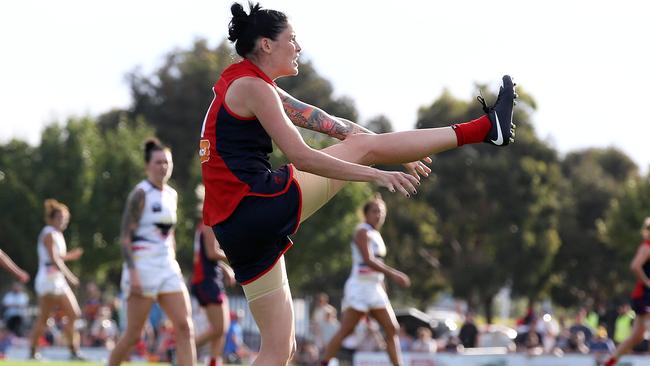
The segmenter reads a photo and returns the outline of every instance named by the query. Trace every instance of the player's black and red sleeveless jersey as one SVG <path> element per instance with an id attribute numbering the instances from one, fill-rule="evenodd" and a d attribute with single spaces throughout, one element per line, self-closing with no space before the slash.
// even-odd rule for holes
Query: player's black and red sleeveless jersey
<path id="1" fill-rule="evenodd" d="M 205 246 L 205 241 L 202 234 L 204 226 L 202 223 L 199 223 L 195 232 L 194 245 L 194 252 L 193 265 L 194 269 L 191 284 L 198 284 L 205 280 L 212 280 L 221 283 L 223 280 L 223 274 L 222 269 L 218 266 L 219 262 L 218 260 L 212 260 L 208 258 Z"/>
<path id="2" fill-rule="evenodd" d="M 225 94 L 232 82 L 242 77 L 257 77 L 272 85 L 276 85 L 267 75 L 249 60 L 245 60 L 227 67 L 213 87 L 214 98 L 204 119 L 199 149 L 205 193 L 203 212 L 204 224 L 211 226 L 221 222 L 229 217 L 243 198 L 247 196 L 276 196 L 287 191 L 292 176 L 287 168 L 272 171 L 268 156 L 273 150 L 271 139 L 257 119 L 238 116 L 229 109 L 225 102 Z"/>
<path id="3" fill-rule="evenodd" d="M 650 289 L 647 289 L 644 284 L 641 280 L 637 280 L 637 282 L 631 296 L 633 300 L 634 299 L 642 298 L 644 294 L 644 291 L 649 291 Z M 643 270 L 646 275 L 650 278 L 650 261 L 646 261 L 643 266 Z M 650 246 L 650 240 L 645 240 L 647 241 L 642 242 L 639 247 L 641 247 L 645 245 Z"/>

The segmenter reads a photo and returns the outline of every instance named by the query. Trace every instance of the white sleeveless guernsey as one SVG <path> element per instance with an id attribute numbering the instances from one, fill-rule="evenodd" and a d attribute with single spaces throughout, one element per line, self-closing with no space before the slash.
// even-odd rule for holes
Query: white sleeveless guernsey
<path id="1" fill-rule="evenodd" d="M 38 263 L 39 263 L 37 275 L 35 279 L 35 287 L 36 293 L 40 296 L 51 294 L 52 295 L 62 295 L 69 286 L 63 274 L 54 263 L 44 243 L 44 239 L 46 235 L 51 234 L 52 239 L 55 252 L 61 256 L 65 255 L 67 249 L 65 239 L 62 233 L 52 226 L 46 225 L 41 231 L 38 237 L 37 245 Z"/>
<path id="2" fill-rule="evenodd" d="M 133 234 L 131 247 L 133 252 L 134 264 L 138 272 L 142 287 L 143 295 L 154 298 L 161 294 L 186 291 L 184 281 L 178 263 L 175 258 L 173 230 L 177 222 L 177 192 L 168 185 L 164 185 L 163 190 L 159 189 L 147 180 L 143 180 L 134 188 L 144 190 L 145 198 L 142 214 L 137 228 Z M 121 289 L 127 297 L 130 291 L 130 273 L 125 263 L 122 270 Z"/>
<path id="3" fill-rule="evenodd" d="M 362 256 L 354 240 L 351 241 L 352 258 L 352 269 L 350 277 L 356 279 L 377 282 L 382 282 L 384 279 L 384 274 L 373 269 L 366 265 Z M 354 231 L 356 232 L 364 228 L 367 232 L 370 255 L 380 259 L 386 256 L 386 247 L 381 234 L 366 222 L 359 224 Z"/>
<path id="4" fill-rule="evenodd" d="M 163 258 L 175 258 L 173 243 L 174 238 L 171 234 L 177 222 L 177 192 L 166 184 L 161 191 L 147 180 L 144 180 L 135 187 L 144 191 L 145 195 L 144 206 L 138 226 L 132 237 L 132 247 L 135 261 L 143 259 L 157 261 Z"/>
<path id="5" fill-rule="evenodd" d="M 351 244 L 352 252 L 352 270 L 350 275 L 345 284 L 344 291 L 344 296 L 342 302 L 342 310 L 349 308 L 362 312 L 367 312 L 373 309 L 383 309 L 389 307 L 390 303 L 384 288 L 384 274 L 373 269 L 366 265 L 356 244 L 353 239 Z M 357 227 L 355 232 L 361 229 L 365 229 L 368 236 L 368 243 L 370 254 L 376 258 L 383 258 L 386 254 L 386 246 L 379 232 L 370 225 L 366 223 L 361 223 Z"/>

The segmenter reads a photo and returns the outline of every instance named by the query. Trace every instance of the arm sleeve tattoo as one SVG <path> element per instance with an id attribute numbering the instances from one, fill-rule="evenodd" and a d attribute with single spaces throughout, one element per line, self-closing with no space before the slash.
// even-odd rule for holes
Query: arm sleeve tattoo
<path id="1" fill-rule="evenodd" d="M 137 227 L 143 211 L 145 194 L 143 190 L 139 189 L 135 189 L 129 196 L 123 213 L 122 219 L 120 239 L 122 254 L 126 263 L 128 268 L 134 268 L 134 264 L 131 245 L 131 239 L 133 233 Z"/>
<path id="2" fill-rule="evenodd" d="M 285 92 L 279 89 L 279 94 L 285 112 L 294 125 L 314 131 L 323 133 L 343 141 L 347 136 L 359 133 L 374 133 L 369 130 L 351 121 L 345 119 L 332 116 L 318 108 L 303 102 L 291 96 Z"/>

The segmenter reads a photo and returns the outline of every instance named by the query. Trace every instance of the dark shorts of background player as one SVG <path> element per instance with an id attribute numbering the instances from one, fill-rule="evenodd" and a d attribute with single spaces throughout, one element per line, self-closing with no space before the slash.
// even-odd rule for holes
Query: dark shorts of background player
<path id="1" fill-rule="evenodd" d="M 301 206 L 301 196 L 300 187 L 292 176 L 286 191 L 278 195 L 269 197 L 259 196 L 248 196 L 243 199 L 230 217 L 224 221 L 213 226 L 213 230 L 233 269 L 237 282 L 243 285 L 250 283 L 267 272 L 292 245 L 289 235 L 293 234 L 298 228 L 300 222 Z"/>
<path id="2" fill-rule="evenodd" d="M 221 305 L 226 297 L 224 287 L 221 283 L 212 279 L 208 279 L 191 285 L 191 292 L 195 297 L 198 301 L 202 308 L 211 304 Z"/>
<path id="3" fill-rule="evenodd" d="M 644 315 L 650 313 L 650 291 L 643 291 L 641 297 L 635 298 L 631 298 L 630 302 L 632 310 L 638 315 Z"/>

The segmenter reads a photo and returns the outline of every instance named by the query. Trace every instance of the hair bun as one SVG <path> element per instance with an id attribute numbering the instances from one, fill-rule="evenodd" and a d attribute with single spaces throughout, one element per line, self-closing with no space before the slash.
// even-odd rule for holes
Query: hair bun
<path id="1" fill-rule="evenodd" d="M 229 25 L 229 35 L 228 39 L 232 42 L 234 42 L 239 39 L 246 30 L 250 22 L 249 20 L 249 16 L 244 10 L 242 5 L 238 3 L 234 3 L 231 7 L 231 12 L 233 16 Z"/>
<path id="2" fill-rule="evenodd" d="M 150 137 L 146 139 L 144 145 L 144 150 L 147 151 L 151 151 L 152 149 L 161 145 L 161 143 L 157 138 L 153 137 Z"/>
<path id="3" fill-rule="evenodd" d="M 233 3 L 231 7 L 231 12 L 234 18 L 244 18 L 248 16 L 245 12 L 243 7 L 241 4 L 237 3 Z"/>
<path id="4" fill-rule="evenodd" d="M 46 223 L 53 218 L 56 213 L 65 211 L 69 212 L 68 207 L 64 204 L 53 198 L 49 198 L 44 200 L 44 218 Z"/>
<path id="5" fill-rule="evenodd" d="M 50 211 L 58 205 L 59 205 L 59 202 L 55 199 L 49 198 L 44 201 L 44 206 L 45 210 L 49 212 Z"/>
<path id="6" fill-rule="evenodd" d="M 254 3 L 248 0 L 249 11 L 247 15 L 243 5 L 239 3 L 233 3 L 231 6 L 232 17 L 228 26 L 228 40 L 234 43 L 237 53 L 242 57 L 246 58 L 256 45 L 256 40 L 260 37 L 266 37 L 274 40 L 287 26 L 287 18 L 285 14 L 281 12 L 273 10 L 263 9 L 259 3 Z"/>

